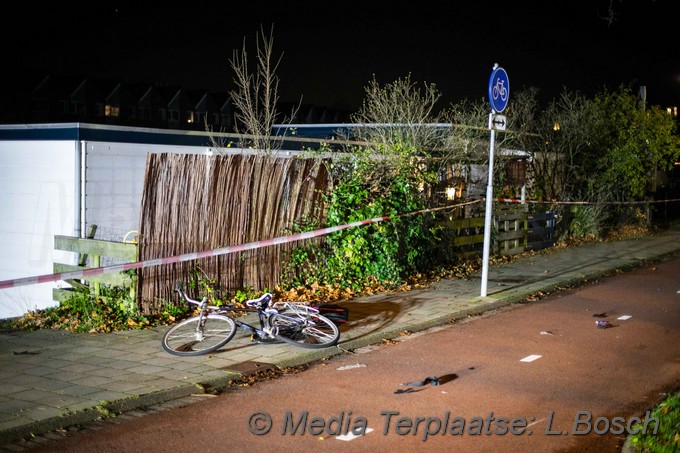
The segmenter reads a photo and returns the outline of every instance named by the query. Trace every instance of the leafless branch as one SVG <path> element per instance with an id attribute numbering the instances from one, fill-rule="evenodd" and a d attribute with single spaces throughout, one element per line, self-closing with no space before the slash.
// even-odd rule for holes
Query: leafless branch
<path id="1" fill-rule="evenodd" d="M 245 38 L 240 51 L 234 50 L 230 65 L 234 72 L 234 83 L 236 87 L 230 94 L 235 110 L 235 133 L 249 138 L 240 140 L 239 146 L 245 148 L 251 148 L 268 155 L 281 148 L 282 142 L 279 138 L 271 138 L 273 125 L 279 122 L 280 116 L 277 110 L 279 102 L 279 79 L 276 72 L 281 61 L 282 55 L 274 61 L 273 52 L 273 25 L 268 36 L 262 28 L 256 38 L 256 70 L 252 73 L 248 65 L 249 59 Z M 291 114 L 291 119 L 295 114 L 297 106 Z M 283 118 L 282 123 L 291 120 Z"/>

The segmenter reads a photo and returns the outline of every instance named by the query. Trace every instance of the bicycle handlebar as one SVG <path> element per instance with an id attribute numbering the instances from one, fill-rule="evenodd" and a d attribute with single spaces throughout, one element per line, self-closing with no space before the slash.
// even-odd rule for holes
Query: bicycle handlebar
<path id="1" fill-rule="evenodd" d="M 273 295 L 270 293 L 265 293 L 258 298 L 246 300 L 245 303 L 248 307 L 257 308 L 268 307 L 271 303 Z M 192 304 L 199 305 L 206 301 L 208 297 L 203 297 L 202 301 L 192 299 L 184 292 L 182 284 L 179 280 L 176 283 L 175 290 L 179 293 L 181 298 L 188 302 Z"/>
<path id="2" fill-rule="evenodd" d="M 179 294 L 181 298 L 189 304 L 200 305 L 207 301 L 207 297 L 202 297 L 204 298 L 200 301 L 191 298 L 184 292 L 182 284 L 179 280 L 176 283 L 175 289 Z"/>
<path id="3" fill-rule="evenodd" d="M 246 300 L 244 304 L 248 307 L 260 310 L 261 309 L 267 310 L 272 309 L 276 311 L 291 309 L 297 312 L 303 310 L 307 313 L 318 314 L 319 310 L 316 308 L 303 303 L 289 302 L 286 301 L 272 302 L 273 296 L 271 293 L 264 293 L 258 298 Z M 216 310 L 233 308 L 233 304 L 229 304 L 220 307 L 207 305 L 207 296 L 204 296 L 201 301 L 190 298 L 184 291 L 182 283 L 177 280 L 175 289 L 183 300 L 189 304 L 204 307 L 210 310 Z"/>
<path id="4" fill-rule="evenodd" d="M 258 298 L 254 299 L 246 300 L 245 304 L 250 307 L 256 307 L 258 308 L 264 306 L 264 305 L 269 306 L 270 303 L 272 298 L 272 294 L 268 293 L 264 293 L 263 295 Z"/>

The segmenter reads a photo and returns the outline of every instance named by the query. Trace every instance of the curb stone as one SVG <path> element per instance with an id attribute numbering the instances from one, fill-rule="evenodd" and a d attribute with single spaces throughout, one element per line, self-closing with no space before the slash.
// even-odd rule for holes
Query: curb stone
<path id="1" fill-rule="evenodd" d="M 85 424 L 109 418 L 114 418 L 121 414 L 166 402 L 176 400 L 198 394 L 207 394 L 206 389 L 221 389 L 225 387 L 232 381 L 244 376 L 233 372 L 228 378 L 218 378 L 206 381 L 200 385 L 192 384 L 148 394 L 110 402 L 103 402 L 99 408 L 87 409 L 69 414 L 11 428 L 0 431 L 0 445 L 6 445 L 39 434 L 49 433 L 69 426 Z"/>

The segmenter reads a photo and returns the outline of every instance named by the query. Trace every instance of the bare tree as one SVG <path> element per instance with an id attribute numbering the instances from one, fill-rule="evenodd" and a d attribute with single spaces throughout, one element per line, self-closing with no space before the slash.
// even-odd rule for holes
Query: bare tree
<path id="1" fill-rule="evenodd" d="M 617 21 L 620 14 L 616 9 L 614 5 L 614 0 L 609 0 L 609 4 L 607 9 L 604 15 L 599 15 L 599 17 L 605 21 L 610 28 L 613 24 L 613 23 Z M 619 0 L 618 3 L 622 3 L 622 0 Z"/>
<path id="2" fill-rule="evenodd" d="M 472 162 L 481 163 L 486 161 L 488 154 L 488 147 L 489 131 L 487 123 L 489 110 L 488 103 L 483 99 L 473 101 L 464 100 L 456 104 L 452 104 L 444 114 L 444 117 L 451 127 L 440 143 L 435 155 L 442 169 L 447 169 L 451 167 L 457 167 L 457 171 L 469 174 L 469 167 Z"/>
<path id="3" fill-rule="evenodd" d="M 622 9 L 622 5 L 619 9 L 615 4 L 623 5 L 624 1 L 622 0 L 608 0 L 608 5 L 603 13 L 598 12 L 598 17 L 607 23 L 607 26 L 610 28 L 618 21 L 620 16 L 623 14 Z M 658 0 L 648 0 L 652 4 L 656 4 Z"/>
<path id="4" fill-rule="evenodd" d="M 235 109 L 234 128 L 239 137 L 239 146 L 243 148 L 249 148 L 268 154 L 281 148 L 282 142 L 281 138 L 272 137 L 272 128 L 280 119 L 277 107 L 279 100 L 279 78 L 275 74 L 283 55 L 274 61 L 273 48 L 273 25 L 268 37 L 262 28 L 260 34 L 256 36 L 256 70 L 251 72 L 248 65 L 248 55 L 245 38 L 241 51 L 234 50 L 230 65 L 234 72 L 234 81 L 236 88 L 230 92 L 231 99 Z M 283 117 L 282 122 L 289 121 Z M 295 110 L 290 116 L 295 116 Z"/>
<path id="5" fill-rule="evenodd" d="M 594 169 L 582 164 L 582 158 L 588 143 L 594 121 L 591 117 L 590 101 L 577 92 L 564 89 L 559 97 L 550 102 L 545 108 L 540 107 L 537 98 L 538 90 L 534 87 L 517 93 L 509 115 L 512 132 L 510 143 L 527 152 L 530 157 L 530 170 L 534 196 L 546 199 L 568 199 L 577 195 L 578 189 L 589 177 Z"/>
<path id="6" fill-rule="evenodd" d="M 353 169 L 363 168 L 364 179 L 371 182 L 374 190 L 389 190 L 390 182 L 394 175 L 406 169 L 417 179 L 423 181 L 427 176 L 419 171 L 429 171 L 429 165 L 426 161 L 432 149 L 436 148 L 441 139 L 442 133 L 437 123 L 439 119 L 434 110 L 435 105 L 441 95 L 434 84 L 424 84 L 422 90 L 411 81 L 410 75 L 381 86 L 374 77 L 365 89 L 365 97 L 361 109 L 350 118 L 356 127 L 352 128 L 352 139 L 369 144 L 361 149 L 348 149 Z M 370 162 L 370 164 L 357 166 L 357 161 Z"/>
<path id="7" fill-rule="evenodd" d="M 430 148 L 434 146 L 440 133 L 432 126 L 438 119 L 434 113 L 434 108 L 441 95 L 434 84 L 424 84 L 422 92 L 408 75 L 384 86 L 380 85 L 374 77 L 365 89 L 366 96 L 362 106 L 358 113 L 352 115 L 352 121 L 360 126 L 354 134 L 358 139 L 383 145 L 378 151 L 383 154 L 394 154 L 394 145 L 408 145 L 408 151 L 414 151 L 413 147 Z"/>

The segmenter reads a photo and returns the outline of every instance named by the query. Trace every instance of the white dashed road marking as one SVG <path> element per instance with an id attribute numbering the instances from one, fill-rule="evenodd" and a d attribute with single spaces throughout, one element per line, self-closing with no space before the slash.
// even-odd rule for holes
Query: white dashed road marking
<path id="1" fill-rule="evenodd" d="M 530 355 L 520 360 L 520 361 L 525 362 L 531 362 L 536 360 L 542 357 L 543 356 L 539 355 L 533 354 L 535 355 Z"/>
<path id="2" fill-rule="evenodd" d="M 346 434 L 337 436 L 336 439 L 346 441 L 350 441 L 360 437 L 373 431 L 373 429 L 369 428 L 367 428 L 363 434 L 355 434 L 351 431 Z"/>

